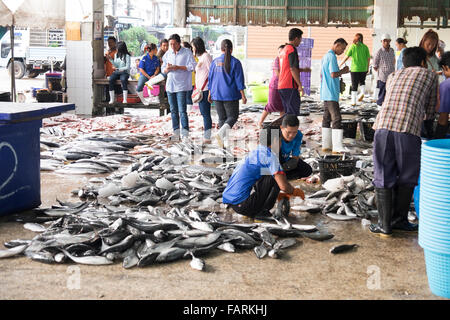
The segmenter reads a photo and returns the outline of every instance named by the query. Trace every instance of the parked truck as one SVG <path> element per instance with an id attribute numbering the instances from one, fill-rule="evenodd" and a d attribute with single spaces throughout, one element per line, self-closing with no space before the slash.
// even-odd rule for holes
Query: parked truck
<path id="1" fill-rule="evenodd" d="M 20 79 L 26 76 L 33 78 L 52 69 L 52 65 L 54 71 L 60 71 L 66 56 L 65 37 L 65 33 L 63 29 L 57 29 L 41 30 L 25 28 L 21 29 L 19 28 L 14 31 L 14 70 L 16 79 Z M 0 40 L 0 67 L 7 67 L 11 73 L 11 41 L 10 32 L 8 30 Z"/>

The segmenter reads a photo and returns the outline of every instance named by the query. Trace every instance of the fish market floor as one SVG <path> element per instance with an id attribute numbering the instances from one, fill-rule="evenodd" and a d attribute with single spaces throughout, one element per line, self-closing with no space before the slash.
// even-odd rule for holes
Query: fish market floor
<path id="1" fill-rule="evenodd" d="M 45 264 L 33 261 L 25 256 L 4 259 L 0 259 L 0 299 L 162 299 L 190 299 L 194 300 L 221 299 L 265 300 L 270 299 L 292 300 L 309 299 L 400 299 L 404 300 L 441 299 L 431 293 L 428 284 L 423 250 L 418 244 L 418 234 L 396 234 L 390 239 L 382 239 L 371 234 L 359 219 L 351 221 L 335 221 L 321 215 L 294 213 L 296 222 L 304 224 L 313 224 L 326 229 L 335 235 L 333 239 L 321 242 L 299 237 L 299 244 L 287 250 L 281 259 L 257 258 L 252 249 L 230 253 L 215 251 L 204 258 L 207 267 L 204 272 L 193 270 L 189 265 L 189 259 L 142 268 L 124 269 L 120 263 L 104 266 L 91 266 L 72 264 Z M 50 172 L 41 172 L 41 190 L 42 206 L 47 207 L 56 204 L 56 199 L 74 201 L 69 193 L 87 182 L 87 178 L 83 176 L 60 175 Z M 36 234 L 25 229 L 21 223 L 0 220 L 0 249 L 4 249 L 2 243 L 15 239 L 32 239 Z M 358 248 L 345 253 L 334 255 L 329 252 L 332 247 L 342 244 L 357 244 Z M 232 219 L 241 219 L 233 214 Z"/>
<path id="2" fill-rule="evenodd" d="M 431 293 L 428 286 L 423 251 L 418 244 L 417 234 L 409 235 L 396 234 L 392 239 L 384 240 L 370 234 L 367 228 L 362 226 L 360 221 L 331 221 L 324 216 L 306 215 L 296 215 L 299 223 L 312 223 L 323 226 L 336 235 L 332 240 L 321 242 L 300 238 L 301 243 L 287 251 L 283 259 L 257 259 L 252 249 L 235 253 L 215 252 L 206 257 L 206 271 L 202 272 L 191 269 L 187 260 L 144 268 L 123 269 L 120 263 L 108 266 L 88 266 L 71 264 L 51 265 L 35 262 L 26 257 L 0 259 L 0 299 L 194 299 L 263 299 L 436 299 L 440 299 Z M 56 195 L 61 200 L 70 200 L 70 191 L 83 182 L 84 177 L 62 176 L 51 173 L 42 173 L 41 180 L 43 206 L 55 204 Z M 16 238 L 30 239 L 36 234 L 24 229 L 21 223 L 1 222 L 0 227 L 0 243 Z M 337 255 L 330 254 L 330 248 L 343 243 L 360 245 L 356 250 Z"/>

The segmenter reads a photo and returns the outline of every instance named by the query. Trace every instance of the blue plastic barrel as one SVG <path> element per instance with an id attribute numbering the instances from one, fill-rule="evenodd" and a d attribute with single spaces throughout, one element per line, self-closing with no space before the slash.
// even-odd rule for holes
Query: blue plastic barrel
<path id="1" fill-rule="evenodd" d="M 447 298 L 450 298 L 450 254 L 444 254 L 430 250 L 425 249 L 424 251 L 426 266 L 426 270 L 430 289 L 435 295 Z"/>
<path id="2" fill-rule="evenodd" d="M 416 187 L 414 196 L 415 196 L 416 213 L 420 213 L 419 236 L 419 245 L 424 249 L 426 266 L 429 285 L 433 294 L 444 297 L 450 298 L 450 139 L 443 139 L 439 140 L 434 140 L 423 143 L 422 148 L 421 165 L 420 186 Z M 417 203 L 416 195 L 419 200 Z"/>

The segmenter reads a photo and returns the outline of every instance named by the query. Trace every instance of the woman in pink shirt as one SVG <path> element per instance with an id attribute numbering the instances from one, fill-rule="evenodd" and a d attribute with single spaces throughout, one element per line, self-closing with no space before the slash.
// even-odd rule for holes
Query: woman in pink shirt
<path id="1" fill-rule="evenodd" d="M 203 93 L 203 99 L 199 103 L 199 108 L 204 120 L 204 143 L 211 143 L 211 130 L 212 126 L 211 111 L 211 105 L 208 100 L 209 93 L 208 86 L 208 79 L 210 68 L 212 62 L 212 58 L 206 51 L 204 41 L 199 37 L 193 39 L 191 43 L 192 45 L 194 55 L 199 59 L 195 71 L 196 74 L 195 79 L 195 88 L 201 89 Z"/>
<path id="2" fill-rule="evenodd" d="M 273 62 L 273 74 L 269 86 L 269 100 L 262 114 L 261 118 L 259 122 L 259 126 L 262 127 L 265 119 L 270 113 L 276 112 L 280 112 L 280 116 L 284 116 L 284 109 L 282 101 L 280 95 L 278 91 L 278 83 L 280 68 L 280 61 L 278 55 Z M 279 56 L 286 45 L 281 45 L 278 49 Z"/>

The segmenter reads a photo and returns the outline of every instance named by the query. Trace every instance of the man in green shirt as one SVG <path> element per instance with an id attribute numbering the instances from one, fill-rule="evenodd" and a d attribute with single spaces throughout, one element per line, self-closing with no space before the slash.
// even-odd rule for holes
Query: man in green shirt
<path id="1" fill-rule="evenodd" d="M 353 43 L 347 51 L 345 60 L 341 63 L 340 67 L 342 67 L 351 56 L 352 60 L 351 66 L 352 94 L 352 105 L 355 106 L 357 102 L 358 96 L 358 86 L 362 87 L 361 88 L 361 94 L 359 97 L 359 101 L 363 100 L 365 93 L 365 82 L 370 63 L 370 53 L 368 48 L 363 42 L 363 36 L 361 33 L 357 33 L 354 38 Z"/>

